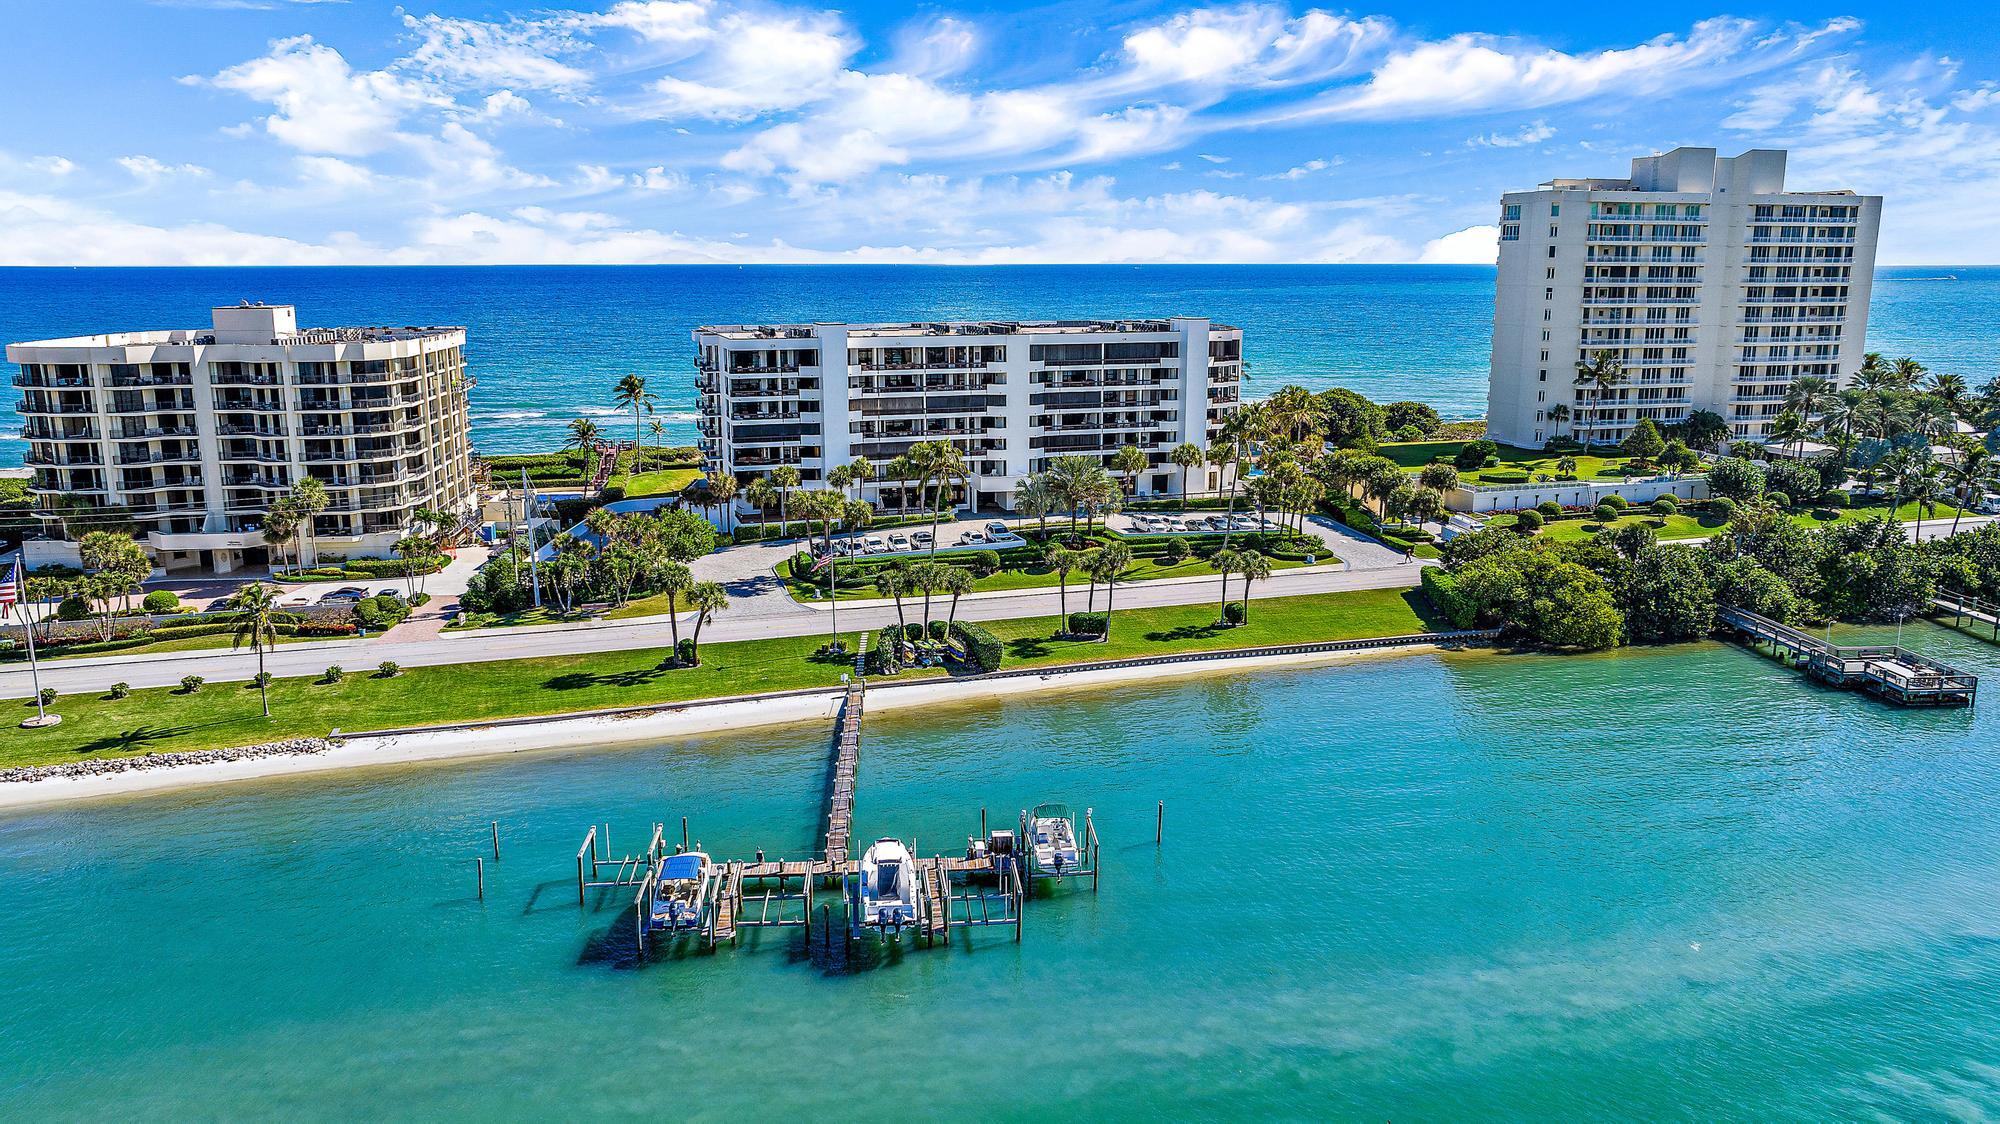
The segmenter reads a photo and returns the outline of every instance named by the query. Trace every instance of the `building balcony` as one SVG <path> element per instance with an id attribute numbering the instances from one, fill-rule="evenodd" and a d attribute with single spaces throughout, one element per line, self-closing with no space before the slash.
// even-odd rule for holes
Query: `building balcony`
<path id="1" fill-rule="evenodd" d="M 252 386 L 277 387 L 285 385 L 285 379 L 280 375 L 256 375 L 240 374 L 211 374 L 210 384 L 217 387 L 234 386 Z"/>
<path id="2" fill-rule="evenodd" d="M 194 427 L 186 425 L 156 425 L 143 428 L 127 429 L 114 433 L 111 438 L 116 441 L 127 441 L 150 440 L 161 438 L 181 438 L 197 436 Z"/>
<path id="3" fill-rule="evenodd" d="M 11 385 L 20 388 L 56 389 L 92 389 L 94 385 L 89 378 L 77 376 L 30 375 L 24 372 L 12 376 Z"/>
<path id="4" fill-rule="evenodd" d="M 163 464 L 184 464 L 199 463 L 201 459 L 197 452 L 175 453 L 157 453 L 137 454 L 121 452 L 115 459 L 116 465 L 125 466 Z"/>
<path id="5" fill-rule="evenodd" d="M 192 375 L 119 375 L 115 374 L 109 377 L 109 386 L 121 389 L 155 387 L 186 387 L 192 385 Z"/>
<path id="6" fill-rule="evenodd" d="M 24 465 L 34 467 L 45 467 L 60 468 L 75 467 L 84 468 L 101 467 L 105 462 L 97 455 L 84 455 L 61 457 L 52 454 L 31 452 L 23 458 Z"/>
<path id="7" fill-rule="evenodd" d="M 105 412 L 114 415 L 192 414 L 195 410 L 192 399 L 184 402 L 151 404 L 129 401 L 121 402 L 114 398 L 106 405 Z"/>
<path id="8" fill-rule="evenodd" d="M 60 403 L 44 401 L 38 402 L 23 398 L 15 403 L 15 412 L 30 415 L 88 415 L 95 413 L 94 406 L 88 403 Z"/>
<path id="9" fill-rule="evenodd" d="M 214 406 L 216 413 L 251 412 L 263 413 L 282 412 L 287 409 L 284 403 L 273 401 L 239 400 L 217 400 Z"/>
<path id="10" fill-rule="evenodd" d="M 1645 243 L 1687 245 L 1706 243 L 1705 237 L 1693 236 L 1613 235 L 1586 234 L 1585 241 L 1592 244 L 1601 243 L 1627 244 Z"/>

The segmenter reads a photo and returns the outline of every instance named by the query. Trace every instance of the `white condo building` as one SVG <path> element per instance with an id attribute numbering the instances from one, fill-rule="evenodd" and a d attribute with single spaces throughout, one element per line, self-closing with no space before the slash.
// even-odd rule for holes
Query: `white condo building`
<path id="1" fill-rule="evenodd" d="M 323 482 L 330 503 L 315 521 L 318 556 L 386 557 L 421 508 L 463 514 L 475 501 L 470 461 L 463 329 L 454 327 L 298 328 L 293 306 L 249 304 L 215 308 L 210 329 L 125 332 L 13 344 L 5 352 L 16 374 L 37 508 L 48 510 L 63 496 L 87 508 L 111 508 L 137 523 L 155 563 L 166 569 L 202 568 L 222 572 L 265 563 L 268 551 L 260 531 L 265 510 L 307 476 Z M 90 529 L 90 510 L 75 507 L 62 513 L 74 532 Z"/>
<path id="2" fill-rule="evenodd" d="M 923 440 L 950 440 L 963 454 L 972 478 L 952 491 L 958 506 L 1011 508 L 1015 486 L 1061 455 L 1109 457 L 1124 445 L 1146 451 L 1151 467 L 1135 482 L 1140 495 L 1181 489 L 1181 471 L 1167 459 L 1175 447 L 1188 441 L 1206 447 L 1222 418 L 1237 406 L 1242 374 L 1242 332 L 1201 318 L 1160 320 L 714 326 L 695 329 L 703 449 L 710 469 L 747 481 L 780 465 L 794 465 L 808 484 L 861 456 L 879 468 Z M 913 484 L 882 481 L 863 487 L 863 497 L 891 509 L 919 503 Z M 1194 491 L 1215 486 L 1204 468 L 1193 482 Z"/>
<path id="3" fill-rule="evenodd" d="M 1535 448 L 1560 435 L 1615 443 L 1646 417 L 1664 426 L 1700 409 L 1727 419 L 1734 438 L 1756 440 L 1766 436 L 1793 380 L 1811 374 L 1846 383 L 1862 362 L 1882 198 L 1845 190 L 1787 191 L 1785 151 L 1755 150 L 1727 159 L 1708 148 L 1680 148 L 1633 161 L 1629 179 L 1560 179 L 1503 196 L 1489 396 L 1489 435 L 1510 444 Z M 1577 367 L 1602 350 L 1618 356 L 1629 377 L 1600 399 L 1592 386 L 1578 386 Z M 1558 404 L 1570 408 L 1567 422 L 1550 417 Z"/>

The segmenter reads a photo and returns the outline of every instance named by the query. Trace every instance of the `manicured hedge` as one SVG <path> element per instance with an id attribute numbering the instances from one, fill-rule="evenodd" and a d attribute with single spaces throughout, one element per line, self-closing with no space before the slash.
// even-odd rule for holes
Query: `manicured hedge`
<path id="1" fill-rule="evenodd" d="M 1420 578 L 1422 590 L 1435 607 L 1447 616 L 1457 628 L 1473 628 L 1476 622 L 1476 609 L 1468 597 L 1460 590 L 1456 578 L 1437 567 L 1425 567 Z"/>
<path id="2" fill-rule="evenodd" d="M 1067 617 L 1067 633 L 1076 636 L 1095 636 L 1104 635 L 1108 627 L 1108 613 L 1099 613 L 1073 612 Z"/>
<path id="3" fill-rule="evenodd" d="M 1004 647 L 997 637 L 981 626 L 973 622 L 958 621 L 951 624 L 951 635 L 966 652 L 970 662 L 982 672 L 991 672 L 1000 668 L 1004 655 Z"/>

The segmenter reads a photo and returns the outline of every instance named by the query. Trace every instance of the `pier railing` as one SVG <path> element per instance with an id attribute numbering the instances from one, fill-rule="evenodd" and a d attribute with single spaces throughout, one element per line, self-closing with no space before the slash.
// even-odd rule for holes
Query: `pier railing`
<path id="1" fill-rule="evenodd" d="M 1902 705 L 1969 705 L 1977 694 L 1977 676 L 1900 645 L 1841 645 L 1743 609 L 1728 607 L 1718 611 L 1718 619 L 1754 644 L 1767 642 L 1786 662 L 1794 662 L 1811 676 L 1836 686 L 1858 687 Z"/>

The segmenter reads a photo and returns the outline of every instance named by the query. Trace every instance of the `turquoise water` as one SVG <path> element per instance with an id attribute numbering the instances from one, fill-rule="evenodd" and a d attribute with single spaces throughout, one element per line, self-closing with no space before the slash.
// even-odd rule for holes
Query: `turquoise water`
<path id="1" fill-rule="evenodd" d="M 857 829 L 944 850 L 973 830 L 982 803 L 1000 820 L 1043 798 L 1092 806 L 1105 840 L 1102 893 L 1071 885 L 1031 904 L 1023 944 L 994 929 L 952 947 L 868 957 L 853 971 L 805 954 L 796 931 L 747 936 L 744 948 L 634 966 L 614 939 L 618 905 L 576 907 L 572 855 L 588 823 L 610 821 L 620 847 L 639 844 L 645 823 L 687 815 L 711 852 L 804 851 L 814 834 L 827 734 L 818 724 L 619 749 L 352 772 L 0 817 L 0 1115 L 14 1119 L 140 1117 L 926 1117 L 1289 1118 L 1916 1118 L 2000 1113 L 2000 815 L 1994 694 L 1974 712 L 1906 712 L 1814 687 L 1754 655 L 1704 645 L 1576 658 L 1468 653 L 1186 681 L 872 716 L 862 761 Z M 2000 649 L 1933 627 L 1911 626 L 1908 639 L 1993 677 Z M 500 819 L 505 853 L 477 903 L 471 865 Z M 1168 802 L 1166 844 L 1152 843 L 1155 800 Z"/>
<path id="2" fill-rule="evenodd" d="M 615 432 L 623 413 L 610 400 L 610 386 L 627 371 L 652 378 L 669 441 L 692 443 L 696 418 L 689 332 L 697 324 L 772 321 L 1107 317 L 1205 315 L 1243 327 L 1253 395 L 1293 382 L 1315 389 L 1345 385 L 1381 402 L 1416 398 L 1457 419 L 1485 412 L 1494 270 L 1470 266 L 1036 266 L 971 268 L 883 266 L 662 267 L 543 267 L 0 269 L 0 342 L 137 328 L 204 326 L 209 306 L 248 299 L 295 303 L 309 324 L 451 323 L 469 326 L 469 359 L 478 381 L 470 400 L 475 442 L 487 452 L 552 447 L 571 418 L 591 415 Z M 1918 267 L 1879 271 L 1870 328 L 1870 347 L 1961 373 L 1975 387 L 2000 372 L 2000 267 Z M 14 425 L 0 426 L 0 465 L 18 464 L 27 450 Z"/>

